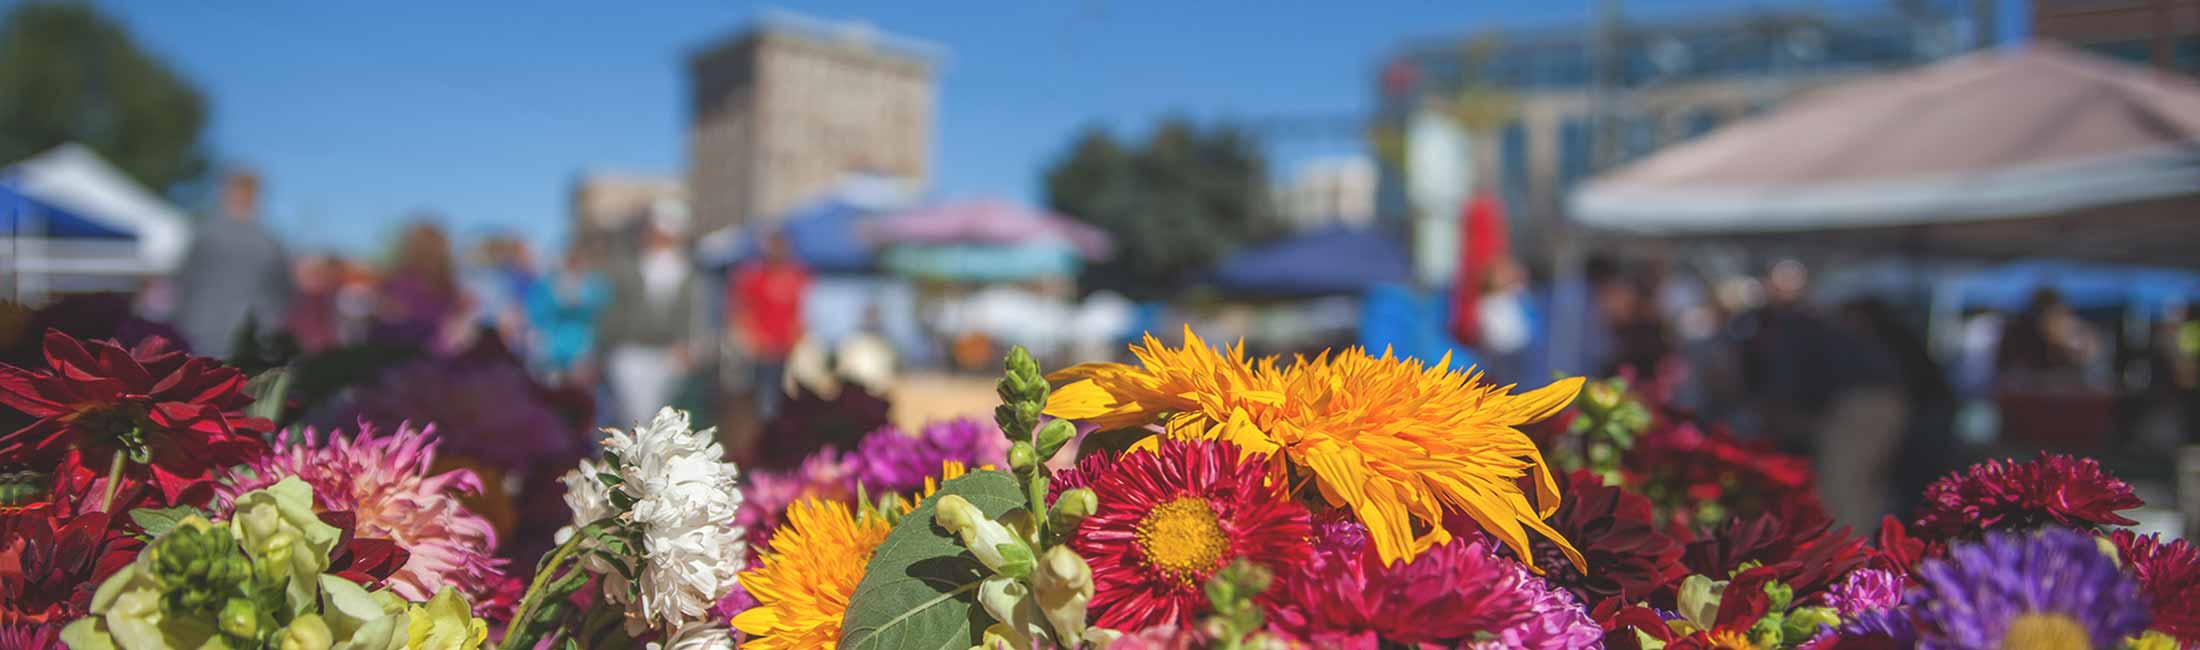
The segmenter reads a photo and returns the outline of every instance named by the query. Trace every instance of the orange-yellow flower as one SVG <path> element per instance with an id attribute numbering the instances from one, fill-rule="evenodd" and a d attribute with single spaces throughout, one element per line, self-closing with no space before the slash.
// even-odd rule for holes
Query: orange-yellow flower
<path id="1" fill-rule="evenodd" d="M 883 517 L 855 515 L 845 503 L 808 498 L 790 507 L 785 524 L 776 531 L 757 565 L 740 575 L 740 583 L 759 604 L 735 616 L 731 625 L 752 637 L 743 647 L 764 650 L 830 648 L 838 639 L 843 615 L 872 555 L 890 532 L 891 526 Z"/>
<path id="2" fill-rule="evenodd" d="M 1542 520 L 1557 510 L 1559 497 L 1555 478 L 1531 440 L 1515 427 L 1553 416 L 1573 400 L 1584 382 L 1572 377 L 1520 395 L 1482 382 L 1479 373 L 1447 370 L 1448 358 L 1432 366 L 1386 354 L 1376 358 L 1357 348 L 1297 361 L 1279 370 L 1274 359 L 1248 360 L 1241 346 L 1213 350 L 1186 328 L 1184 348 L 1170 350 L 1150 335 L 1132 350 L 1143 365 L 1085 364 L 1060 371 L 1049 378 L 1071 381 L 1051 395 L 1046 414 L 1091 422 L 1110 429 L 1162 422 L 1170 437 L 1228 440 L 1247 453 L 1267 453 L 1277 460 L 1271 471 L 1301 491 L 1309 477 L 1316 492 L 1330 505 L 1348 507 L 1365 526 L 1386 565 L 1451 539 L 1441 524 L 1447 512 L 1464 513 L 1523 558 L 1530 558 L 1528 530 L 1552 539 L 1579 566 L 1580 553 Z M 1533 499 L 1520 487 L 1522 477 L 1533 485 Z"/>

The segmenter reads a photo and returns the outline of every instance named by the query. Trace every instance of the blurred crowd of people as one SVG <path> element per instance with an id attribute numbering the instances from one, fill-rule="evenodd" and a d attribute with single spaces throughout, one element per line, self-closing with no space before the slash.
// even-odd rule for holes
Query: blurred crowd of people
<path id="1" fill-rule="evenodd" d="M 776 235 L 763 244 L 761 254 L 727 269 L 716 278 L 690 256 L 685 206 L 673 201 L 654 204 L 629 236 L 574 242 L 549 265 L 539 264 L 525 239 L 492 235 L 463 250 L 432 218 L 422 217 L 405 227 L 384 259 L 377 261 L 324 253 L 292 257 L 258 219 L 260 180 L 243 170 L 225 180 L 218 213 L 200 221 L 186 260 L 166 285 L 142 296 L 145 312 L 174 322 L 197 353 L 230 358 L 246 338 L 279 336 L 303 355 L 354 345 L 380 345 L 447 353 L 468 349 L 485 337 L 495 337 L 542 381 L 594 390 L 604 423 L 642 421 L 659 406 L 684 402 L 707 407 L 719 396 L 706 366 L 730 364 L 728 386 L 755 395 L 753 415 L 766 418 L 784 393 L 786 367 L 805 342 L 801 315 L 811 276 Z M 850 364 L 869 367 L 890 366 L 892 351 L 856 341 Z"/>
<path id="2" fill-rule="evenodd" d="M 1577 287 L 1544 286 L 1540 303 L 1518 266 L 1503 262 L 1489 275 L 1473 308 L 1477 330 L 1468 336 L 1481 367 L 1502 382 L 1536 383 L 1556 372 L 1630 376 L 1645 394 L 1698 413 L 1705 420 L 1816 459 L 1827 506 L 1843 523 L 1869 527 L 1883 514 L 1909 508 L 1893 495 L 1918 495 L 1930 481 L 1963 459 L 1963 431 L 1993 428 L 2002 444 L 2173 447 L 2199 429 L 2200 326 L 2174 306 L 2153 320 L 2150 335 L 2125 341 L 2106 335 L 2049 289 L 2036 292 L 2023 310 L 2005 314 L 1979 308 L 1961 315 L 1950 344 L 1936 348 L 1928 336 L 1928 307 L 1871 295 L 1815 301 L 1809 269 L 1796 260 L 1777 261 L 1755 276 L 1697 277 L 1653 260 L 1631 264 L 1592 255 Z M 1573 369 L 1550 353 L 1553 322 L 1567 317 L 1580 330 Z M 2072 433 L 2097 432 L 2092 440 Z"/>

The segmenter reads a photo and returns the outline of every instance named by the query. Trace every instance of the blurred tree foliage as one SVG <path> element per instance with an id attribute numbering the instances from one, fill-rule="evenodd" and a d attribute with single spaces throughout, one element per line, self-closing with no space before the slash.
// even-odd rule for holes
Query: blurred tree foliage
<path id="1" fill-rule="evenodd" d="M 1047 199 L 1051 209 L 1094 225 L 1116 238 L 1114 258 L 1087 268 L 1080 284 L 1087 290 L 1111 289 L 1136 298 L 1163 298 L 1211 267 L 1215 260 L 1244 243 L 1266 239 L 1282 231 L 1267 198 L 1265 161 L 1253 139 L 1244 132 L 1226 125 L 1203 129 L 1181 118 L 1162 122 L 1142 145 L 1127 144 L 1102 128 L 1083 132 L 1068 153 L 1049 167 L 1045 177 Z"/>
<path id="2" fill-rule="evenodd" d="M 199 138 L 206 121 L 206 101 L 194 86 L 160 60 L 139 48 L 121 26 L 94 11 L 92 3 L 25 2 L 16 4 L 0 27 L 0 164 L 11 164 L 71 141 L 83 143 L 144 184 L 162 193 L 201 176 L 208 166 Z"/>

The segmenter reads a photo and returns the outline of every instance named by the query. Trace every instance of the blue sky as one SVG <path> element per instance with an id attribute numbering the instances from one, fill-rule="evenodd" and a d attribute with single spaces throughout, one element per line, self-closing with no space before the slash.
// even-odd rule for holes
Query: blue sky
<path id="1" fill-rule="evenodd" d="M 176 2 L 144 0 L 100 5 L 207 91 L 214 112 L 210 141 L 218 157 L 260 167 L 269 182 L 269 219 L 296 247 L 372 252 L 413 212 L 433 209 L 463 236 L 508 229 L 545 243 L 562 239 L 568 184 L 583 169 L 676 173 L 682 166 L 686 86 L 681 67 L 687 53 L 738 30 L 771 6 L 724 2 L 656 2 L 439 3 Z M 1133 132 L 1171 113 L 1206 118 L 1357 114 L 1372 105 L 1372 75 L 1381 57 L 1403 40 L 1506 26 L 1564 24 L 1589 14 L 1594 2 L 1412 1 L 1371 8 L 1364 3 L 1086 2 L 1050 3 L 824 2 L 781 6 L 824 19 L 864 19 L 883 30 L 940 44 L 950 52 L 941 76 L 934 160 L 937 190 L 950 194 L 997 194 L 1036 200 L 1039 172 L 1080 127 L 1098 123 Z M 1632 15 L 1663 15 L 1762 6 L 1814 6 L 1795 2 L 1636 0 L 1625 5 Z M 1348 140 L 1277 145 L 1279 162 L 1359 149 Z"/>

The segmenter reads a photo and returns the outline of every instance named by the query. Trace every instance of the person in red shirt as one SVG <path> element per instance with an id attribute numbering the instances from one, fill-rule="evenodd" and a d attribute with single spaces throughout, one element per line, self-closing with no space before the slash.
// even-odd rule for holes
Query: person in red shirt
<path id="1" fill-rule="evenodd" d="M 740 263 L 732 272 L 729 284 L 733 293 L 728 302 L 735 343 L 754 363 L 760 408 L 767 419 L 775 412 L 788 357 L 804 334 L 801 318 L 802 303 L 810 282 L 808 270 L 791 254 L 790 246 L 782 234 L 775 233 L 766 238 L 762 258 Z"/>

